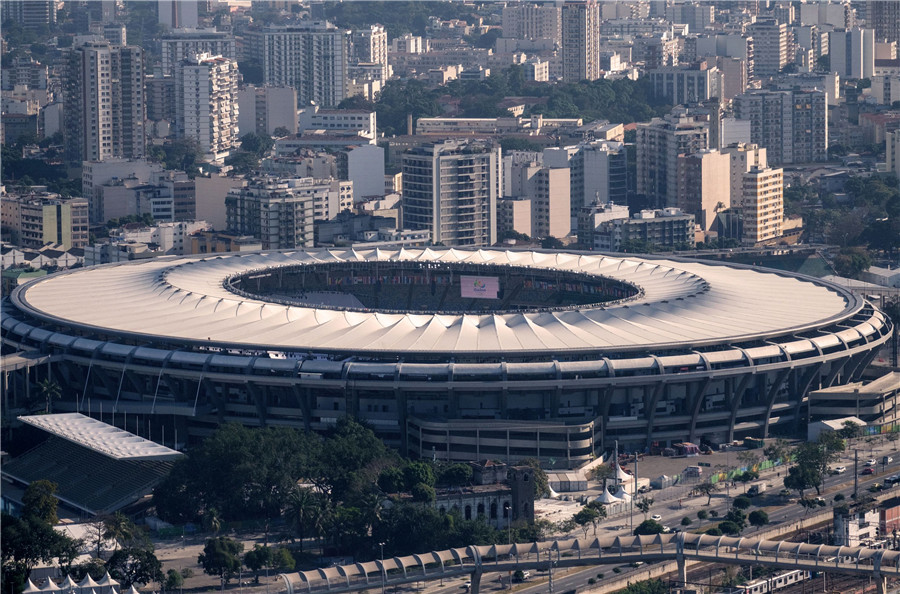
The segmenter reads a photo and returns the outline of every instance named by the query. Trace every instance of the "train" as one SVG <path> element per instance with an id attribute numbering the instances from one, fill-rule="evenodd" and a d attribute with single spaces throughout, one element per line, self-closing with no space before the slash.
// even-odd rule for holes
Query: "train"
<path id="1" fill-rule="evenodd" d="M 812 578 L 810 570 L 793 570 L 786 572 L 757 579 L 746 584 L 734 587 L 726 590 L 726 594 L 768 594 L 786 588 Z"/>

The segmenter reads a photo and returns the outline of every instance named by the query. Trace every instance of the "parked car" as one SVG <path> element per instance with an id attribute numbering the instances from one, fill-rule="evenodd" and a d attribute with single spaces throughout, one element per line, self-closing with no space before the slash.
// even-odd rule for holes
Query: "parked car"
<path id="1" fill-rule="evenodd" d="M 657 514 L 653 514 L 650 519 L 657 522 L 661 521 L 662 519 L 661 515 Z"/>

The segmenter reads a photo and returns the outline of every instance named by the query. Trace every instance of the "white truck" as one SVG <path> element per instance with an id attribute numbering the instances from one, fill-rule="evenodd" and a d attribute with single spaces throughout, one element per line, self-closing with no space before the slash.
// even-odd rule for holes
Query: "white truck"
<path id="1" fill-rule="evenodd" d="M 766 490 L 767 486 L 764 481 L 760 481 L 750 485 L 747 491 L 747 495 L 751 497 L 757 496 L 761 494 Z"/>

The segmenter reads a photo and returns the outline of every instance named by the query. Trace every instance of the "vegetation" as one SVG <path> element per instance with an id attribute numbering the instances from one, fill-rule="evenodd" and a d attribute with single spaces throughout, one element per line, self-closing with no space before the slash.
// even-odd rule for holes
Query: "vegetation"
<path id="1" fill-rule="evenodd" d="M 418 81 L 389 81 L 374 104 L 353 97 L 342 103 L 340 107 L 370 108 L 376 110 L 380 129 L 388 136 L 406 134 L 407 116 L 411 114 L 414 121 L 421 117 L 434 117 L 444 114 L 437 100 L 446 95 L 459 99 L 460 115 L 464 117 L 488 117 L 509 116 L 509 112 L 496 106 L 506 96 L 530 96 L 546 98 L 545 102 L 537 104 L 526 110 L 524 117 L 540 114 L 550 118 L 582 118 L 586 121 L 601 119 L 627 123 L 647 120 L 666 113 L 671 106 L 652 98 L 647 80 L 602 80 L 550 85 L 526 81 L 521 66 L 511 66 L 482 81 L 453 81 L 435 90 Z M 526 149 L 531 150 L 531 142 Z"/>
<path id="2" fill-rule="evenodd" d="M 668 591 L 668 585 L 660 579 L 655 579 L 640 581 L 629 584 L 625 589 L 621 591 L 624 594 L 666 594 Z"/>
<path id="3" fill-rule="evenodd" d="M 207 540 L 202 553 L 198 557 L 198 563 L 202 566 L 205 573 L 220 578 L 222 591 L 225 586 L 239 571 L 242 565 L 240 554 L 243 550 L 243 544 L 227 537 L 218 537 Z"/>
<path id="4" fill-rule="evenodd" d="M 634 535 L 648 535 L 659 534 L 663 532 L 663 525 L 654 520 L 650 519 L 648 520 L 644 520 L 639 526 L 634 529 Z"/>

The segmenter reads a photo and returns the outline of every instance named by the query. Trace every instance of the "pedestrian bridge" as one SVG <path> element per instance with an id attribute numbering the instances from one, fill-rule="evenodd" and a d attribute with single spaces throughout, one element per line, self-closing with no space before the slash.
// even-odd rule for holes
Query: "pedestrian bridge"
<path id="1" fill-rule="evenodd" d="M 506 545 L 472 546 L 281 575 L 288 594 L 343 593 L 423 581 L 446 579 L 468 575 L 471 579 L 471 594 L 478 594 L 481 575 L 485 572 L 500 572 L 547 569 L 552 562 L 553 568 L 561 568 L 638 562 L 677 561 L 680 582 L 686 582 L 686 564 L 697 561 L 742 565 L 751 564 L 786 569 L 800 569 L 875 578 L 879 594 L 885 594 L 887 578 L 900 578 L 900 552 L 860 547 L 843 547 L 737 537 L 701 535 L 682 532 L 675 534 L 577 539 Z"/>

